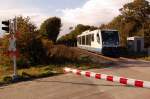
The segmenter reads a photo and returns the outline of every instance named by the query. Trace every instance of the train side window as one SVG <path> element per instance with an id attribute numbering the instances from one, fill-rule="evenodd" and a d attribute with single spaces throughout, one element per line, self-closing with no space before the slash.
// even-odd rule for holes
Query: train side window
<path id="1" fill-rule="evenodd" d="M 86 45 L 88 45 L 88 41 L 89 41 L 88 35 L 86 35 Z"/>
<path id="2" fill-rule="evenodd" d="M 94 34 L 92 34 L 91 39 L 92 37 L 92 41 L 94 41 Z"/>
<path id="3" fill-rule="evenodd" d="M 86 35 L 86 45 L 91 45 L 91 33 L 90 35 Z"/>
<path id="4" fill-rule="evenodd" d="M 91 39 L 92 35 L 90 33 L 89 38 L 89 44 L 91 47 L 91 43 L 92 37 Z"/>
<path id="5" fill-rule="evenodd" d="M 79 38 L 77 38 L 77 42 L 79 43 Z"/>
<path id="6" fill-rule="evenodd" d="M 82 38 L 78 37 L 78 43 L 81 44 L 81 39 Z"/>
<path id="7" fill-rule="evenodd" d="M 82 45 L 85 45 L 85 36 L 82 36 Z"/>
<path id="8" fill-rule="evenodd" d="M 97 42 L 100 43 L 100 37 L 98 32 L 97 35 Z"/>
<path id="9" fill-rule="evenodd" d="M 81 46 L 81 37 L 79 37 L 79 43 Z"/>

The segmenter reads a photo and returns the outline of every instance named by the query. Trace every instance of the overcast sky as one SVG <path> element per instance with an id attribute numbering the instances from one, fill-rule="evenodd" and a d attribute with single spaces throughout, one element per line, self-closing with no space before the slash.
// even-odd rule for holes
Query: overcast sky
<path id="1" fill-rule="evenodd" d="M 74 26 L 77 24 L 81 24 L 92 25 L 98 26 L 103 23 L 107 23 L 113 19 L 113 18 L 119 14 L 119 13 L 118 9 L 120 8 L 126 3 L 133 1 L 134 0 L 3 0 L 1 1 L 0 12 L 0 21 L 11 18 L 18 15 L 26 16 L 30 16 L 32 21 L 39 27 L 42 21 L 49 17 L 56 16 L 60 17 L 62 20 L 63 27 L 62 28 L 61 35 L 63 35 L 68 32 L 69 28 L 69 27 Z M 0 29 L 0 35 L 3 33 Z"/>

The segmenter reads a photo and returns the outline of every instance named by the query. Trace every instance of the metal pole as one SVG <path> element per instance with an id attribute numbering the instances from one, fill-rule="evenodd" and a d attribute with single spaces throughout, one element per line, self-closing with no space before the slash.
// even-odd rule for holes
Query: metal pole
<path id="1" fill-rule="evenodd" d="M 13 54 L 13 58 L 14 68 L 13 80 L 17 80 L 18 79 L 17 68 L 16 57 L 16 50 L 17 52 L 16 47 L 16 41 L 15 34 L 17 31 L 17 20 L 15 16 L 15 19 L 13 21 L 13 25 L 12 29 L 13 27 L 13 32 L 12 37 L 13 35 L 13 39 L 15 39 L 14 44 L 14 52 L 15 54 Z"/>
<path id="2" fill-rule="evenodd" d="M 13 77 L 16 78 L 17 76 L 17 69 L 16 60 L 16 56 L 13 56 L 14 69 L 14 73 Z"/>

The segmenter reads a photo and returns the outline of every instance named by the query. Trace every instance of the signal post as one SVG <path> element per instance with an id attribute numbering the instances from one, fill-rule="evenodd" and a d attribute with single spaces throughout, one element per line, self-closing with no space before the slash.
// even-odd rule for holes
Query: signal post
<path id="1" fill-rule="evenodd" d="M 16 60 L 17 54 L 16 43 L 16 39 L 15 34 L 17 31 L 17 19 L 15 18 L 12 20 L 10 20 L 2 21 L 2 24 L 6 26 L 1 28 L 3 29 L 2 30 L 6 31 L 6 33 L 9 33 L 9 45 L 10 43 L 8 50 L 9 56 L 12 58 L 13 62 L 14 72 L 13 76 L 13 80 L 16 81 L 18 79 L 17 66 Z"/>

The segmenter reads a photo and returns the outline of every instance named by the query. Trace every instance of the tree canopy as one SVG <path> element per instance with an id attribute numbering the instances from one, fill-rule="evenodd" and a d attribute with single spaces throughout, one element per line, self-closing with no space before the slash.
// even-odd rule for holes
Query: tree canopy
<path id="1" fill-rule="evenodd" d="M 148 1 L 144 0 L 135 0 L 132 2 L 128 3 L 123 6 L 124 7 L 120 9 L 121 14 L 113 19 L 111 22 L 105 25 L 101 25 L 101 28 L 109 28 L 118 29 L 120 31 L 121 41 L 123 46 L 127 45 L 126 44 L 126 41 L 127 37 L 136 36 L 143 36 L 145 39 L 145 47 L 146 47 L 150 46 L 149 39 L 150 41 L 150 16 L 149 18 L 150 14 L 150 6 Z"/>
<path id="2" fill-rule="evenodd" d="M 17 40 L 17 48 L 19 51 L 20 55 L 18 60 L 18 64 L 21 65 L 26 66 L 30 64 L 32 64 L 32 65 L 36 63 L 39 63 L 40 62 L 39 59 L 37 61 L 37 57 L 41 57 L 41 54 L 39 54 L 43 52 L 41 48 L 42 48 L 40 41 L 40 39 L 38 39 L 39 33 L 35 25 L 31 22 L 29 17 L 25 17 L 19 16 L 17 18 L 17 26 L 18 34 L 15 35 L 18 35 Z M 37 52 L 38 51 L 40 52 Z"/>
<path id="3" fill-rule="evenodd" d="M 58 36 L 60 31 L 61 25 L 61 19 L 57 17 L 51 17 L 49 18 L 42 23 L 40 28 L 40 32 L 42 35 L 47 37 L 54 42 L 56 42 Z"/>
<path id="4" fill-rule="evenodd" d="M 78 24 L 75 28 L 75 29 L 70 32 L 70 33 L 63 36 L 57 41 L 57 43 L 64 44 L 70 46 L 76 46 L 77 39 L 77 35 L 81 34 L 83 31 L 90 30 L 95 30 L 96 28 L 97 27 L 86 25 Z"/>
<path id="5" fill-rule="evenodd" d="M 124 7 L 120 9 L 122 15 L 126 21 L 130 21 L 135 20 L 140 22 L 147 21 L 145 20 L 149 19 L 150 10 L 150 6 L 148 1 L 144 0 L 134 0 L 134 2 L 128 3 L 123 6 Z"/>

